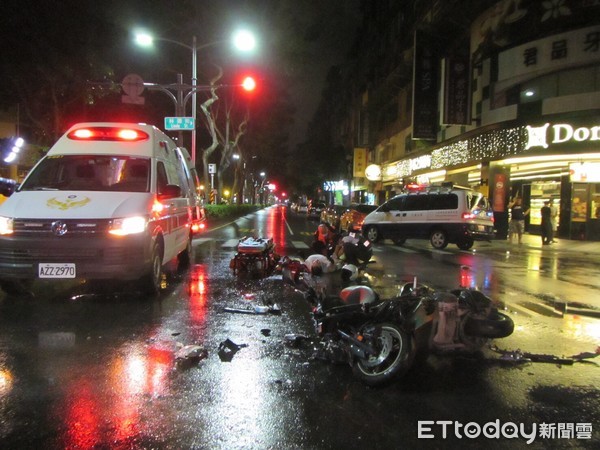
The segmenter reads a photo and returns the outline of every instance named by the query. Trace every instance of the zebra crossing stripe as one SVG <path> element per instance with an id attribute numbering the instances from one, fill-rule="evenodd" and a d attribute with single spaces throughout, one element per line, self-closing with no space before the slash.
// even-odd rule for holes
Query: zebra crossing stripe
<path id="1" fill-rule="evenodd" d="M 193 245 L 201 245 L 205 243 L 214 240 L 211 238 L 194 238 L 192 241 Z"/>
<path id="2" fill-rule="evenodd" d="M 226 241 L 226 242 L 222 244 L 222 248 L 237 248 L 238 242 L 239 244 L 239 239 L 237 239 L 233 238 L 235 239 L 230 239 Z"/>
<path id="3" fill-rule="evenodd" d="M 418 251 L 403 247 L 399 246 L 386 246 L 386 248 L 391 248 L 397 251 L 405 253 L 409 253 L 413 254 L 415 253 L 419 253 Z"/>
<path id="4" fill-rule="evenodd" d="M 294 248 L 299 249 L 308 249 L 309 247 L 307 244 L 301 241 L 292 241 Z"/>

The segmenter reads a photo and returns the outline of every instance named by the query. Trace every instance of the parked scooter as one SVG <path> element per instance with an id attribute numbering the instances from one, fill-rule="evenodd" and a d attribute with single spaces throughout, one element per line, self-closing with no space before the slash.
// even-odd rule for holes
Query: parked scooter
<path id="1" fill-rule="evenodd" d="M 499 312 L 490 299 L 480 292 L 472 289 L 460 289 L 449 292 L 437 292 L 417 282 L 405 284 L 397 297 L 382 300 L 369 286 L 356 285 L 342 289 L 338 296 L 321 296 L 313 286 L 312 278 L 306 275 L 302 262 L 287 259 L 282 262 L 282 280 L 301 293 L 313 307 L 312 311 L 317 333 L 321 340 L 322 350 L 318 355 L 332 361 L 350 363 L 355 376 L 367 385 L 378 387 L 399 379 L 412 365 L 416 355 L 430 351 L 448 354 L 479 352 L 490 339 L 506 337 L 513 333 L 514 324 L 511 318 Z"/>

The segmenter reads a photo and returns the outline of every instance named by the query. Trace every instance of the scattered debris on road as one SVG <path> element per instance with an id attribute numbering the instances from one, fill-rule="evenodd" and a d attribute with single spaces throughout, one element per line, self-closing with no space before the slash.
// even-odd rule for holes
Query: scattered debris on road
<path id="1" fill-rule="evenodd" d="M 596 348 L 596 352 L 583 352 L 579 354 L 567 357 L 560 357 L 555 355 L 545 354 L 536 354 L 527 352 L 523 352 L 519 349 L 515 350 L 504 350 L 492 345 L 491 350 L 502 355 L 500 358 L 503 361 L 509 361 L 518 363 L 527 362 L 534 362 L 549 363 L 561 365 L 572 365 L 577 362 L 598 364 L 593 361 L 587 361 L 600 355 L 600 347 Z"/>
<path id="2" fill-rule="evenodd" d="M 224 341 L 220 343 L 219 347 L 218 354 L 222 362 L 230 362 L 235 354 L 242 348 L 249 346 L 246 344 L 237 344 L 232 341 L 229 338 Z"/>
<path id="3" fill-rule="evenodd" d="M 179 349 L 175 354 L 175 364 L 178 369 L 186 369 L 196 365 L 203 359 L 207 358 L 208 352 L 204 347 L 197 345 L 186 345 Z"/>
<path id="4" fill-rule="evenodd" d="M 289 346 L 296 347 L 300 345 L 300 343 L 309 339 L 307 336 L 298 334 L 286 334 L 284 337 L 284 343 Z"/>
<path id="5" fill-rule="evenodd" d="M 224 307 L 222 311 L 226 312 L 257 315 L 256 314 L 262 315 L 267 313 L 277 315 L 281 314 L 281 308 L 276 304 L 272 304 L 274 305 L 264 306 L 258 305 L 251 309 L 249 308 L 238 308 Z"/>

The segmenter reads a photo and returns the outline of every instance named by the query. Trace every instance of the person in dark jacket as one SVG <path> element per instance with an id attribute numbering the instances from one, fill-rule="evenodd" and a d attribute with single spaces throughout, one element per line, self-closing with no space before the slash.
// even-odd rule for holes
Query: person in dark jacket
<path id="1" fill-rule="evenodd" d="M 522 204 L 522 199 L 519 197 L 517 197 L 512 199 L 508 206 L 510 210 L 511 218 L 509 225 L 509 242 L 512 243 L 515 233 L 518 237 L 518 244 L 522 244 L 522 238 L 525 228 L 525 218 L 529 213 L 529 209 L 524 210 Z"/>
<path id="2" fill-rule="evenodd" d="M 550 207 L 549 201 L 545 201 L 543 206 L 540 211 L 541 213 L 541 229 L 542 245 L 548 245 L 553 242 L 552 216 L 552 211 Z"/>

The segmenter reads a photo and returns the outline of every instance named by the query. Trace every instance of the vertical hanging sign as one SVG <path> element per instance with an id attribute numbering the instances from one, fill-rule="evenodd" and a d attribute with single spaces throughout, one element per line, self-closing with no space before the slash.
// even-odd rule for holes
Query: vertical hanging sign
<path id="1" fill-rule="evenodd" d="M 367 163 L 367 153 L 366 148 L 360 148 L 356 147 L 358 148 L 354 148 L 353 169 L 353 177 L 365 177 L 365 171 Z"/>
<path id="2" fill-rule="evenodd" d="M 443 112 L 442 123 L 448 125 L 470 125 L 470 79 L 469 62 L 468 58 L 453 57 L 444 59 L 443 81 Z"/>
<path id="3" fill-rule="evenodd" d="M 417 30 L 414 36 L 414 50 L 413 81 L 412 124 L 413 128 L 412 139 L 436 140 L 438 125 L 438 59 L 436 55 L 434 39 L 423 31 Z"/>

